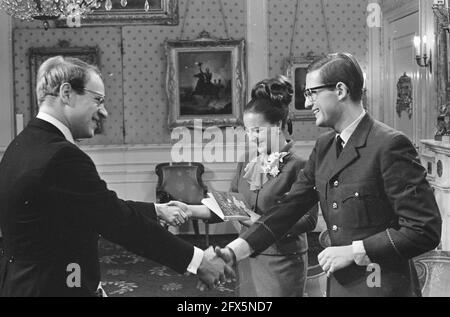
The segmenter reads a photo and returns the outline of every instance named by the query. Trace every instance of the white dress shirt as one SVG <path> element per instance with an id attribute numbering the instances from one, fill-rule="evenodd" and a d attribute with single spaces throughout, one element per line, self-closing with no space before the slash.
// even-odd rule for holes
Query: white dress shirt
<path id="1" fill-rule="evenodd" d="M 237 262 L 246 258 L 250 256 L 253 252 L 253 251 L 247 241 L 241 238 L 237 238 L 226 246 L 234 252 Z M 354 260 L 356 264 L 362 266 L 368 266 L 371 262 L 367 255 L 362 241 L 354 241 L 352 244 Z M 360 116 L 342 131 L 341 134 L 337 134 L 342 138 L 343 149 L 354 132 L 366 113 L 364 109 Z"/>
<path id="2" fill-rule="evenodd" d="M 36 117 L 37 118 L 47 122 L 51 124 L 57 128 L 64 136 L 66 140 L 74 144 L 75 142 L 72 134 L 68 127 L 66 126 L 60 121 L 54 117 L 44 112 L 40 111 Z M 187 271 L 193 274 L 197 274 L 197 271 L 203 259 L 204 251 L 194 246 L 194 252 L 192 260 L 188 266 Z M 155 207 L 156 209 L 156 204 Z"/>
<path id="3" fill-rule="evenodd" d="M 71 143 L 75 144 L 75 142 L 72 134 L 68 127 L 66 126 L 60 121 L 54 117 L 44 112 L 40 111 L 36 117 L 37 118 L 47 122 L 53 125 L 54 126 L 63 134 L 67 141 L 71 142 Z"/>

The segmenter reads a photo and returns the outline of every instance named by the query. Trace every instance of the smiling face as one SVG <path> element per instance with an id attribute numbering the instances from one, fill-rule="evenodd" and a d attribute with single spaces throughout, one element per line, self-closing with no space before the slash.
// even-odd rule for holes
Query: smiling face
<path id="1" fill-rule="evenodd" d="M 260 113 L 250 112 L 245 112 L 243 118 L 245 128 L 250 142 L 257 144 L 259 153 L 267 153 L 272 151 L 279 151 L 279 146 L 280 130 L 279 125 L 270 123 L 265 119 L 264 115 Z"/>
<path id="2" fill-rule="evenodd" d="M 99 75 L 92 71 L 89 74 L 89 79 L 85 86 L 85 93 L 81 95 L 73 92 L 74 98 L 73 106 L 68 109 L 67 114 L 67 118 L 69 122 L 69 127 L 75 139 L 92 138 L 96 129 L 100 124 L 101 120 L 105 119 L 108 115 L 104 105 L 101 102 L 105 95 L 105 90 L 103 82 Z"/>
<path id="3" fill-rule="evenodd" d="M 342 107 L 340 104 L 336 89 L 330 88 L 324 88 L 313 91 L 312 101 L 306 98 L 305 105 L 306 108 L 311 108 L 316 120 L 316 125 L 320 127 L 327 127 L 334 128 L 341 118 L 342 114 Z M 323 83 L 320 74 L 320 70 L 316 70 L 307 74 L 306 79 L 306 89 L 322 86 L 328 83 Z"/>

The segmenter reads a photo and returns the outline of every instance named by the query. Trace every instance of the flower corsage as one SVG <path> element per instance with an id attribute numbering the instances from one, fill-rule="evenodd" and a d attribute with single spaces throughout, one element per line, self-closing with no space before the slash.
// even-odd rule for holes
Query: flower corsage
<path id="1" fill-rule="evenodd" d="M 272 176 L 272 177 L 276 177 L 280 172 L 283 164 L 284 162 L 284 157 L 288 155 L 290 153 L 288 152 L 275 152 L 265 157 L 262 163 L 262 168 L 263 172 Z"/>

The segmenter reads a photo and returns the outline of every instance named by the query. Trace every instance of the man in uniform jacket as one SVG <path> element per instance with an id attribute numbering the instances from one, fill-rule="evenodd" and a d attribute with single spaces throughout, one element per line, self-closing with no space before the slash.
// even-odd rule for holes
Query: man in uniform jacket
<path id="1" fill-rule="evenodd" d="M 417 276 L 411 258 L 433 249 L 439 244 L 441 232 L 441 219 L 438 207 L 415 148 L 405 135 L 375 120 L 365 112 L 361 102 L 364 79 L 360 66 L 351 54 L 337 53 L 312 64 L 307 74 L 305 95 L 307 105 L 311 106 L 318 126 L 334 129 L 319 137 L 305 167 L 299 174 L 288 195 L 240 237 L 218 252 L 227 261 L 238 261 L 254 253 L 260 253 L 276 240 L 280 239 L 299 218 L 308 211 L 313 204 L 319 201 L 331 241 L 331 247 L 325 249 L 318 257 L 319 263 L 327 274 L 327 296 L 421 296 Z"/>
<path id="2" fill-rule="evenodd" d="M 158 223 L 157 217 L 167 215 L 169 207 L 176 213 L 174 223 L 183 222 L 181 206 L 171 207 L 149 203 L 126 201 L 119 199 L 113 191 L 108 190 L 105 182 L 100 179 L 93 161 L 74 144 L 74 139 L 92 137 L 99 122 L 108 115 L 104 106 L 104 85 L 98 69 L 77 59 L 58 56 L 45 61 L 39 69 L 36 90 L 40 108 L 38 116 L 14 139 L 7 149 L 0 164 L 0 224 L 3 235 L 4 249 L 0 258 L 0 296 L 97 296 L 100 277 L 97 242 L 99 235 L 126 248 L 135 253 L 166 265 L 180 273 L 189 272 L 196 274 L 211 287 L 224 279 L 224 262 L 210 250 L 205 252 L 172 235 Z"/>

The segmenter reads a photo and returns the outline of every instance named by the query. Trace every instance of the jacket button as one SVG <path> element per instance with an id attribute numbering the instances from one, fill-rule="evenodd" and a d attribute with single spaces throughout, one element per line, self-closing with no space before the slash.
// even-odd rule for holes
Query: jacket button
<path id="1" fill-rule="evenodd" d="M 361 195 L 357 192 L 355 192 L 354 196 L 357 198 Z"/>
<path id="2" fill-rule="evenodd" d="M 339 185 L 339 181 L 335 180 L 337 181 L 334 181 L 333 185 L 335 186 L 333 187 L 338 187 Z"/>
<path id="3" fill-rule="evenodd" d="M 333 210 L 334 209 L 338 209 L 338 205 L 335 201 L 332 205 Z"/>
<path id="4" fill-rule="evenodd" d="M 332 228 L 333 231 L 337 231 L 338 229 L 337 225 L 333 225 Z"/>
<path id="5" fill-rule="evenodd" d="M 29 201 L 25 201 L 24 204 L 24 205 L 28 205 L 29 203 Z"/>

